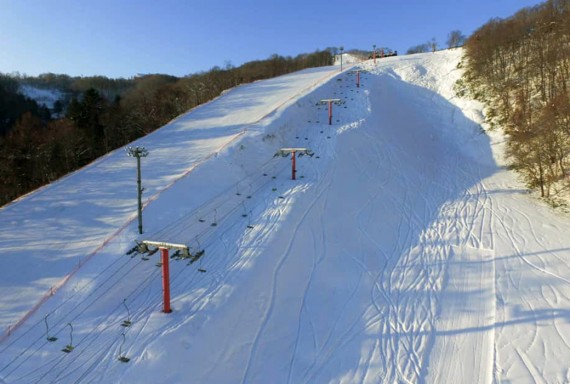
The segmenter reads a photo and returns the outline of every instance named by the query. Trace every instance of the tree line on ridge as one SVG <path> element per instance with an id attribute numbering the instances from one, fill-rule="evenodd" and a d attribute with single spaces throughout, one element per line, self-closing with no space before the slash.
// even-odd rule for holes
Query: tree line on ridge
<path id="1" fill-rule="evenodd" d="M 130 79 L 110 79 L 104 76 L 86 77 L 71 77 L 66 75 L 46 74 L 35 77 L 0 74 L 0 206 L 83 166 L 105 154 L 155 130 L 186 111 L 218 96 L 225 90 L 241 84 L 274 77 L 306 68 L 331 65 L 336 50 L 329 48 L 289 58 L 274 54 L 266 60 L 252 61 L 237 67 L 228 64 L 224 68 L 214 67 L 208 71 L 189 75 L 181 78 L 159 74 L 140 75 Z M 22 84 L 42 89 L 58 90 L 65 96 L 55 102 L 50 111 L 45 105 L 40 105 L 19 91 Z"/>
<path id="2" fill-rule="evenodd" d="M 492 19 L 473 33 L 465 43 L 465 78 L 458 86 L 458 90 L 469 91 L 474 96 L 485 103 L 487 118 L 491 126 L 501 126 L 506 136 L 506 147 L 511 167 L 520 173 L 529 188 L 539 190 L 542 197 L 553 199 L 556 193 L 570 187 L 569 169 L 570 143 L 570 0 L 550 0 L 534 7 L 524 8 L 508 19 Z"/>

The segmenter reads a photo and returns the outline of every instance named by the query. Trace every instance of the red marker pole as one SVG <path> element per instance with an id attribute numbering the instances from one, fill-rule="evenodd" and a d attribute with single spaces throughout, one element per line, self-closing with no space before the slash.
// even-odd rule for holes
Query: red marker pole
<path id="1" fill-rule="evenodd" d="M 292 180 L 296 180 L 296 155 L 294 150 L 292 153 Z"/>
<path id="2" fill-rule="evenodd" d="M 329 109 L 328 108 L 329 125 L 332 125 L 332 101 L 328 101 L 328 107 Z"/>
<path id="3" fill-rule="evenodd" d="M 360 84 L 360 72 L 361 71 L 357 70 L 357 88 L 359 88 Z"/>
<path id="4" fill-rule="evenodd" d="M 160 248 L 161 253 L 161 257 L 163 277 L 163 310 L 164 313 L 171 313 L 170 300 L 170 293 L 169 270 L 169 252 L 168 248 Z"/>

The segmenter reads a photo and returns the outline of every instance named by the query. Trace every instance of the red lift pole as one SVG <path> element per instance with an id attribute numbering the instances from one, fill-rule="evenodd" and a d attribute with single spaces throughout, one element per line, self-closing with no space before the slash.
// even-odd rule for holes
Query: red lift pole
<path id="1" fill-rule="evenodd" d="M 163 296 L 163 313 L 171 313 L 172 311 L 170 304 L 170 289 L 169 266 L 169 249 L 178 249 L 184 257 L 190 257 L 189 247 L 185 245 L 181 244 L 167 243 L 163 242 L 149 241 L 146 240 L 141 242 L 146 246 L 151 246 L 159 248 L 161 253 L 162 278 Z"/>
<path id="2" fill-rule="evenodd" d="M 163 313 L 171 313 L 170 300 L 170 290 L 169 267 L 169 248 L 160 248 L 161 253 L 162 273 L 163 298 Z"/>
<path id="3" fill-rule="evenodd" d="M 309 156 L 313 156 L 314 154 L 310 149 L 304 148 L 282 148 L 273 156 L 281 156 L 285 157 L 291 154 L 292 164 L 292 180 L 296 180 L 296 153 L 299 153 L 299 156 L 307 155 Z"/>
<path id="4" fill-rule="evenodd" d="M 367 72 L 366 70 L 358 69 L 350 71 L 350 73 L 355 73 L 356 75 L 356 85 L 358 89 L 360 86 L 360 76 L 361 72 Z"/>
<path id="5" fill-rule="evenodd" d="M 321 104 L 326 103 L 328 103 L 328 113 L 329 125 L 332 125 L 332 104 L 334 103 L 338 104 L 342 100 L 338 99 L 322 99 L 324 100 L 320 100 L 320 102 Z"/>
<path id="6" fill-rule="evenodd" d="M 292 180 L 296 180 L 296 151 L 292 151 L 291 155 L 292 161 Z"/>

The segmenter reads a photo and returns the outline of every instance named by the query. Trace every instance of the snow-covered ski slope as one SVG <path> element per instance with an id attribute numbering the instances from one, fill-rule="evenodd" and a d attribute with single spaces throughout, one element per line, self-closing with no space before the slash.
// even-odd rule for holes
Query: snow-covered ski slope
<path id="1" fill-rule="evenodd" d="M 2 331 L 14 325 L 42 295 L 57 287 L 63 277 L 94 254 L 109 240 L 136 218 L 136 159 L 130 158 L 122 148 L 102 158 L 85 168 L 0 210 L 0 250 L 3 262 L 11 267 L 0 272 L 4 293 L 11 299 L 2 301 L 0 324 Z M 151 153 L 149 157 L 142 159 L 142 171 L 144 182 L 146 204 L 157 199 L 162 192 L 230 144 L 235 142 L 249 130 L 258 130 L 271 120 L 268 115 L 276 113 L 335 73 L 333 67 L 312 70 L 240 87 L 229 92 L 225 96 L 180 117 L 158 131 L 134 143 L 133 146 L 145 146 Z M 130 247 L 136 237 L 130 231 L 123 236 Z M 180 201 L 181 205 L 189 203 Z"/>
<path id="2" fill-rule="evenodd" d="M 493 383 L 570 383 L 570 237 L 570 220 L 532 199 L 503 164 L 501 138 L 481 133 L 481 105 L 454 97 L 453 84 L 460 75 L 461 50 L 370 60 L 339 73 L 338 67 L 311 70 L 239 87 L 183 116 L 137 143 L 151 152 L 142 162 L 145 189 L 144 235 L 137 235 L 135 162 L 120 150 L 55 184 L 26 197 L 0 211 L 1 284 L 5 293 L 0 299 L 2 328 L 12 326 L 0 344 L 0 378 L 7 383 L 121 382 L 126 383 Z M 184 243 L 206 252 L 197 262 L 171 259 L 172 314 L 161 313 L 162 293 L 158 255 L 125 254 L 137 239 Z M 291 180 L 291 159 L 272 156 L 281 147 L 309 147 L 316 155 L 297 159 L 297 180 Z M 343 104 L 333 106 L 333 124 L 329 127 L 326 107 L 317 104 L 326 98 L 340 98 Z M 65 283 L 31 312 L 49 289 L 71 274 Z M 357 88 L 355 70 L 361 68 L 361 87 Z M 60 350 L 70 344 L 75 348 L 68 354 Z"/>

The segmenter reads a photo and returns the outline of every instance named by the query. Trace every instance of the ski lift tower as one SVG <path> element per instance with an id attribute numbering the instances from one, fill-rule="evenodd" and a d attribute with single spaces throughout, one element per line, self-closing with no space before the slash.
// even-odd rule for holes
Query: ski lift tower
<path id="1" fill-rule="evenodd" d="M 352 71 L 348 72 L 350 73 L 355 73 L 356 75 L 356 85 L 358 89 L 360 86 L 360 75 L 361 71 L 360 69 L 357 69 Z"/>
<path id="2" fill-rule="evenodd" d="M 170 290 L 169 267 L 169 249 L 175 249 L 180 251 L 182 257 L 187 258 L 193 257 L 192 256 L 189 251 L 189 247 L 183 244 L 178 244 L 145 240 L 140 245 L 143 251 L 148 249 L 149 246 L 158 248 L 161 252 L 162 279 L 163 291 L 163 312 L 168 313 L 172 312 L 170 305 Z"/>
<path id="3" fill-rule="evenodd" d="M 304 156 L 302 155 L 307 155 L 312 157 L 314 154 L 310 149 L 304 148 L 281 148 L 273 157 L 279 156 L 286 157 L 291 153 L 292 165 L 292 180 L 296 180 L 296 154 L 298 153 L 299 157 Z"/>
<path id="4" fill-rule="evenodd" d="M 339 99 L 322 99 L 321 101 L 320 99 L 320 104 L 328 104 L 328 111 L 329 125 L 332 125 L 332 104 L 334 103 L 338 105 L 340 104 L 341 100 Z"/>

